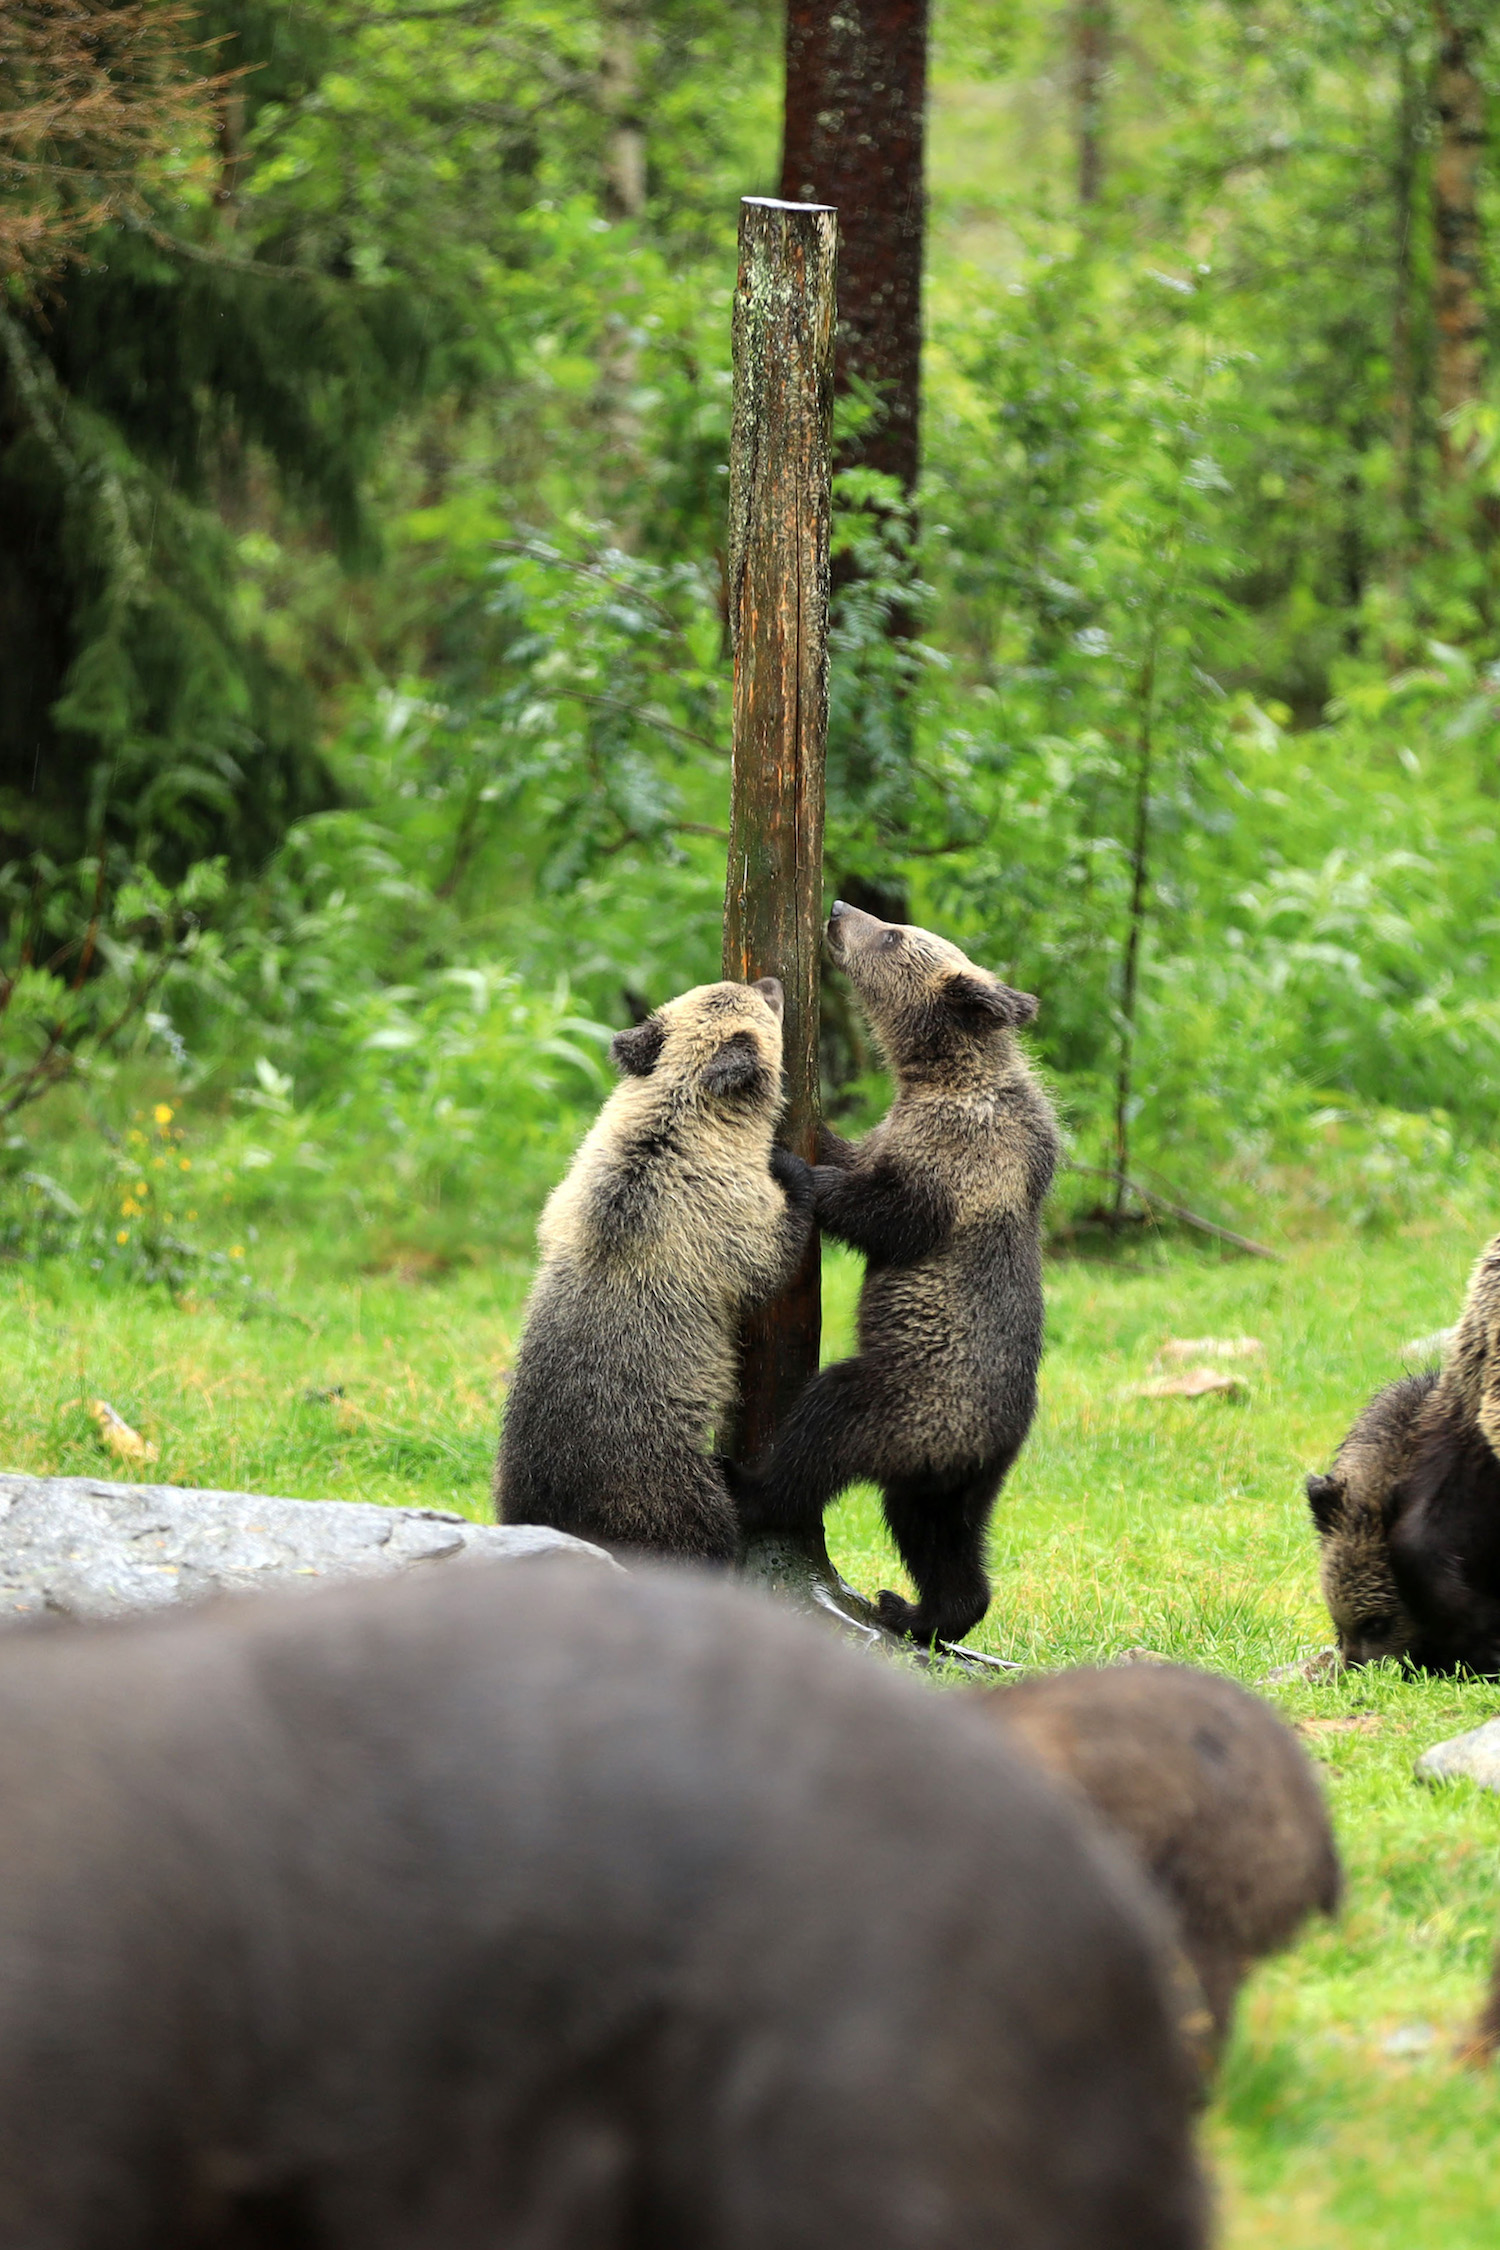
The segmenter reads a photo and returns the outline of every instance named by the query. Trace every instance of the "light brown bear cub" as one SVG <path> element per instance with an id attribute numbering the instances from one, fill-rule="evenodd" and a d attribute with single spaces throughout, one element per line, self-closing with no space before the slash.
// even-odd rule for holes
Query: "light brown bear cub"
<path id="1" fill-rule="evenodd" d="M 613 1057 L 625 1074 L 545 1208 L 538 1233 L 542 1256 L 505 1412 L 495 1486 L 500 1520 L 546 1524 L 604 1544 L 720 1562 L 733 1559 L 738 1530 L 722 1467 L 706 1450 L 710 1432 L 722 1429 L 737 1397 L 737 1334 L 743 1311 L 775 1294 L 795 1270 L 811 1226 L 809 1167 L 772 1143 L 782 1103 L 782 989 L 771 977 L 749 986 L 726 982 L 693 989 L 613 1040 Z"/>
<path id="2" fill-rule="evenodd" d="M 826 1133 L 813 1175 L 815 1215 L 824 1231 L 864 1252 L 867 1267 L 858 1316 L 859 1355 L 823 1370 L 802 1393 L 765 1459 L 735 1483 L 746 1530 L 787 1530 L 813 1522 L 846 1485 L 866 1479 L 881 1486 L 887 1523 L 920 1595 L 916 1605 L 887 1590 L 879 1599 L 886 1625 L 923 1643 L 958 1639 L 982 1618 L 990 1600 L 982 1547 L 995 1498 L 1033 1420 L 1043 1324 L 1040 1213 L 1059 1151 L 1056 1122 L 1013 1037 L 1038 1006 L 930 931 L 889 923 L 839 903 L 828 922 L 828 949 L 846 971 L 896 1076 L 897 1094 L 888 1116 L 857 1147 Z"/>

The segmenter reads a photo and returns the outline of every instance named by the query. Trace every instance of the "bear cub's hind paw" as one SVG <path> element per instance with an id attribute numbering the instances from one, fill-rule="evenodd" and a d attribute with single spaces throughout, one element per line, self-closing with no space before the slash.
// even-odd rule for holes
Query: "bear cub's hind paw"
<path id="1" fill-rule="evenodd" d="M 919 1608 L 891 1590 L 882 1590 L 878 1596 L 876 1606 L 880 1624 L 889 1632 L 930 1643 L 933 1636 L 932 1630 L 922 1631 Z"/>

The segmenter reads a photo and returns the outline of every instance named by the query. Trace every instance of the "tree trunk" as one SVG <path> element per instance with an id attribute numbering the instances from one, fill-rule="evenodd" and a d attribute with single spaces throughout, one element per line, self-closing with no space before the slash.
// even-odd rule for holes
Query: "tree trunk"
<path id="1" fill-rule="evenodd" d="M 646 200 L 646 134 L 641 108 L 639 51 L 645 30 L 645 12 L 641 0 L 604 0 L 599 71 L 600 99 L 607 127 L 604 167 L 604 208 L 611 218 L 633 220 L 643 216 Z"/>
<path id="2" fill-rule="evenodd" d="M 1434 16 L 1438 47 L 1434 103 L 1439 127 L 1433 170 L 1437 352 L 1436 380 L 1440 454 L 1447 477 L 1463 476 L 1470 464 L 1475 441 L 1453 422 L 1481 396 L 1484 361 L 1485 315 L 1481 276 L 1483 244 L 1478 190 L 1485 143 L 1484 93 L 1478 73 L 1480 33 L 1451 0 L 1435 0 Z"/>
<path id="3" fill-rule="evenodd" d="M 216 138 L 219 160 L 219 175 L 214 194 L 221 233 L 232 234 L 237 227 L 241 209 L 241 182 L 245 167 L 244 135 L 246 106 L 243 84 L 235 81 L 222 89 L 218 97 Z"/>
<path id="4" fill-rule="evenodd" d="M 875 393 L 880 409 L 869 427 L 839 450 L 839 467 L 860 464 L 894 476 L 908 495 L 915 487 L 919 462 L 921 308 L 925 209 L 924 162 L 928 0 L 789 0 L 786 42 L 786 86 L 781 194 L 788 200 L 835 204 L 840 227 L 837 386 L 844 393 L 862 381 Z"/>
<path id="5" fill-rule="evenodd" d="M 1116 1081 L 1113 1154 L 1115 1191 L 1112 1219 L 1116 1229 L 1123 1223 L 1130 1186 L 1130 1140 L 1140 959 L 1148 913 L 1151 878 L 1151 789 L 1153 777 L 1155 703 L 1158 619 L 1152 625 L 1138 685 L 1139 716 L 1136 743 L 1135 803 L 1131 855 L 1131 888 L 1121 975 L 1120 1034 Z"/>
<path id="6" fill-rule="evenodd" d="M 1112 0 L 1074 0 L 1072 15 L 1072 81 L 1077 149 L 1077 181 L 1079 202 L 1085 207 L 1097 201 L 1102 193 L 1105 167 L 1104 132 L 1104 94 L 1112 41 Z"/>
<path id="7" fill-rule="evenodd" d="M 788 0 L 782 194 L 789 201 L 821 201 L 838 207 L 840 231 L 836 389 L 843 396 L 868 390 L 875 410 L 862 430 L 839 444 L 835 467 L 863 466 L 893 477 L 909 503 L 919 474 L 922 282 L 925 232 L 925 118 L 929 0 Z M 904 921 L 909 910 L 904 884 L 841 869 L 839 893 L 889 920 Z M 825 1023 L 833 1079 L 850 1076 L 851 1042 L 835 1017 Z M 899 602 L 890 611 L 886 629 L 896 642 L 911 638 L 916 620 Z M 834 592 L 855 580 L 856 562 L 846 554 L 834 565 Z M 905 696 L 898 681 L 894 722 L 904 740 L 911 731 Z"/>
<path id="8" fill-rule="evenodd" d="M 1405 550 L 1418 509 L 1416 455 L 1417 371 L 1414 325 L 1414 262 L 1412 237 L 1422 136 L 1427 104 L 1426 91 L 1408 42 L 1403 38 L 1398 57 L 1400 89 L 1391 180 L 1394 232 L 1394 271 L 1391 316 L 1391 374 L 1390 429 L 1395 497 L 1401 521 L 1401 546 Z"/>
<path id="9" fill-rule="evenodd" d="M 784 1050 L 787 1092 L 783 1139 L 796 1153 L 814 1160 L 819 1114 L 817 1036 L 822 927 L 823 778 L 827 719 L 827 638 L 831 420 L 837 219 L 830 208 L 747 199 L 741 206 L 739 275 L 734 308 L 734 378 L 728 537 L 729 614 L 734 652 L 732 810 L 723 953 L 725 976 L 746 980 L 776 975 L 785 992 Z M 816 1236 L 790 1289 L 748 1323 L 743 1349 L 741 1413 L 733 1451 L 746 1461 L 760 1452 L 818 1362 L 820 1331 L 819 1251 Z"/>

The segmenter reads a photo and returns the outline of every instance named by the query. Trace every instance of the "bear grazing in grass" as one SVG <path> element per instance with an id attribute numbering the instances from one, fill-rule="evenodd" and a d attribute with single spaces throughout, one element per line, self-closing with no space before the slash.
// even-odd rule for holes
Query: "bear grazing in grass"
<path id="1" fill-rule="evenodd" d="M 826 1133 L 813 1178 L 817 1222 L 866 1255 L 856 1357 L 825 1369 L 806 1387 L 764 1460 L 736 1483 L 746 1530 L 790 1529 L 814 1519 L 847 1485 L 867 1479 L 881 1486 L 887 1522 L 920 1596 L 915 1606 L 888 1591 L 879 1598 L 883 1621 L 923 1642 L 961 1638 L 984 1614 L 989 1597 L 982 1545 L 995 1498 L 1033 1420 L 1043 1323 L 1039 1216 L 1058 1154 L 1056 1122 L 1012 1035 L 1037 1012 L 1034 998 L 1012 990 L 940 937 L 836 904 L 828 925 L 829 951 L 847 973 L 895 1074 L 897 1094 L 887 1118 L 856 1147 Z"/>
<path id="2" fill-rule="evenodd" d="M 744 1309 L 775 1294 L 794 1271 L 810 1230 L 810 1168 L 772 1143 L 782 1100 L 782 987 L 770 977 L 751 987 L 727 982 L 693 989 L 614 1039 L 613 1055 L 624 1073 L 544 1211 L 539 1230 L 542 1256 L 505 1412 L 494 1487 L 501 1520 L 545 1524 L 606 1544 L 721 1562 L 732 1560 L 738 1532 L 722 1469 L 705 1451 L 710 1430 L 722 1427 L 737 1395 L 737 1329 Z"/>
<path id="3" fill-rule="evenodd" d="M 1160 1930 L 1145 1891 L 1044 1778 L 962 1709 L 743 1591 L 648 1568 L 634 1575 L 542 1562 L 478 1566 L 109 1626 L 44 1628 L 0 1643 L 0 2240 L 14 2250 L 579 2250 L 691 2244 L 701 2250 L 1201 2250 L 1206 2234 L 1190 2130 L 1190 2083 L 1173 2035 Z"/>
<path id="4" fill-rule="evenodd" d="M 999 1689 L 972 1691 L 967 1699 L 1078 1792 L 1136 1859 L 1166 1901 L 1210 2018 L 1207 2027 L 1189 2025 L 1190 2043 L 1208 2064 L 1215 2060 L 1227 2034 L 1238 1989 L 1254 1962 L 1286 1945 L 1310 1913 L 1333 1913 L 1340 1899 L 1341 1873 L 1324 1798 L 1309 1761 L 1291 1730 L 1259 1699 L 1227 1679 L 1177 1665 L 1140 1664 L 1065 1671 Z"/>
<path id="5" fill-rule="evenodd" d="M 1376 1394 L 1345 1438 L 1327 1475 L 1308 1478 L 1307 1495 L 1321 1543 L 1321 1580 L 1344 1659 L 1353 1665 L 1390 1655 L 1431 1671 L 1500 1674 L 1500 1242 L 1499 1235 L 1484 1249 L 1473 1270 L 1460 1322 L 1439 1371 L 1404 1378 Z"/>

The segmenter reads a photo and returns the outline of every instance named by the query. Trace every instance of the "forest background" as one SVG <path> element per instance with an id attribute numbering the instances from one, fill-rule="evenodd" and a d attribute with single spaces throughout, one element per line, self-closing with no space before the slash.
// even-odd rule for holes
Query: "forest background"
<path id="1" fill-rule="evenodd" d="M 204 0 L 20 0 L 0 29 L 0 863 L 9 932 L 0 972 L 0 1245 L 186 1291 L 251 1286 L 229 1263 L 272 1220 L 316 1218 L 339 1261 L 524 1254 L 536 1205 L 605 1085 L 608 1031 L 717 967 L 728 788 L 723 532 L 736 200 L 779 183 L 783 22 L 758 0 Z M 1054 1224 L 1135 1223 L 1147 1207 L 1111 1174 L 1264 1239 L 1493 1204 L 1500 1061 L 1496 864 L 1500 730 L 1500 405 L 1486 363 L 1488 249 L 1500 214 L 1485 145 L 1494 48 L 1479 1 L 939 0 L 932 18 L 921 481 L 914 496 L 858 456 L 889 403 L 858 382 L 841 396 L 828 863 L 837 886 L 936 925 L 1042 1002 L 1036 1040 L 1065 1112 L 1072 1158 Z M 876 1060 L 835 995 L 824 1030 L 830 1104 L 855 1119 L 880 1097 Z"/>
<path id="2" fill-rule="evenodd" d="M 606 1087 L 610 1031 L 718 967 L 729 786 L 723 548 L 737 199 L 781 185 L 784 92 L 805 102 L 816 73 L 785 73 L 781 9 L 734 0 L 2 0 L 0 51 L 0 1466 L 482 1511 L 540 1205 Z M 993 1527 L 996 1600 L 978 1643 L 1026 1665 L 1168 1653 L 1255 1682 L 1326 1637 L 1301 1486 L 1411 1341 L 1448 1322 L 1499 1206 L 1500 398 L 1489 347 L 1500 206 L 1488 146 L 1500 42 L 1479 0 L 935 0 L 930 46 L 920 480 L 879 380 L 840 388 L 828 867 L 832 887 L 937 926 L 1043 1003 L 1033 1039 L 1064 1116 L 1071 1168 L 1058 1188 L 1041 1412 Z M 1320 1757 L 1351 1882 L 1345 1915 L 1256 1979 L 1206 2132 L 1232 2250 L 1491 2250 L 1500 2079 L 1449 2062 L 1489 1974 L 1500 1854 L 1500 1799 L 1412 1783 L 1417 1750 L 1495 1714 L 1495 1683 L 1411 1679 L 1382 1668 L 1264 1688 Z M 1140 1395 L 1166 1337 L 1259 1338 L 1242 1398 Z M 876 1060 L 832 978 L 823 1037 L 828 1105 L 854 1127 L 884 1099 Z M 872 1494 L 854 1491 L 830 1523 L 839 1564 L 866 1589 L 901 1580 Z M 1279 1264 L 1145 1223 L 1148 1193 L 1284 1253 Z M 825 1258 L 826 1350 L 849 1348 L 859 1261 Z M 919 20 L 920 0 L 842 0 L 839 18 Z"/>

